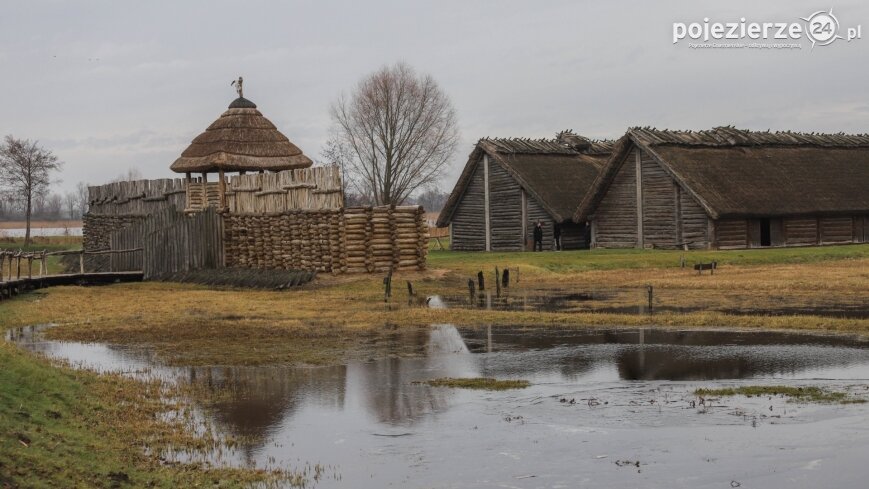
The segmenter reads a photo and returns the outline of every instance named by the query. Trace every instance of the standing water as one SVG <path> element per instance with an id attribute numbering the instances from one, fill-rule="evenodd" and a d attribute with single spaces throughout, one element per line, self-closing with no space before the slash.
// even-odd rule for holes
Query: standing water
<path id="1" fill-rule="evenodd" d="M 815 386 L 848 393 L 853 400 L 869 399 L 869 343 L 852 338 L 764 332 L 518 328 L 461 328 L 437 324 L 425 338 L 395 341 L 423 341 L 421 357 L 354 361 L 334 367 L 168 367 L 160 365 L 147 350 L 107 345 L 44 341 L 35 327 L 9 331 L 6 340 L 84 368 L 192 383 L 221 394 L 218 402 L 204 403 L 201 412 L 222 433 L 245 437 L 241 445 L 209 457 L 209 462 L 228 465 L 293 468 L 307 462 L 333 466 L 340 477 L 320 480 L 316 487 L 626 487 L 731 487 L 731 483 L 746 487 L 864 487 L 869 469 L 862 469 L 869 450 L 869 407 L 863 404 L 798 404 L 779 397 L 700 398 L 694 389 L 749 385 Z M 421 381 L 445 377 L 487 377 L 528 380 L 533 384 L 524 390 L 474 391 L 429 386 Z"/>

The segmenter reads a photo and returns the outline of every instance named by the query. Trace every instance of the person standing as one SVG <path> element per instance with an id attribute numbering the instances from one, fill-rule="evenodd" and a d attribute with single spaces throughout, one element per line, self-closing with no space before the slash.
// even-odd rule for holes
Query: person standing
<path id="1" fill-rule="evenodd" d="M 541 251 L 542 253 L 543 246 L 542 242 L 543 238 L 543 225 L 541 220 L 538 220 L 534 228 L 533 234 L 534 240 L 534 251 Z"/>
<path id="2" fill-rule="evenodd" d="M 560 252 L 562 250 L 561 239 L 561 225 L 555 221 L 553 224 L 553 230 L 554 242 L 556 251 Z"/>

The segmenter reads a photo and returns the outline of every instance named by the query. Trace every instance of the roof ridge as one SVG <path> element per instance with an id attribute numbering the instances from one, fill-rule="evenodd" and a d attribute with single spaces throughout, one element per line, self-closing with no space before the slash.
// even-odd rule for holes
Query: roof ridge
<path id="1" fill-rule="evenodd" d="M 644 126 L 631 127 L 627 132 L 645 144 L 650 146 L 663 145 L 729 147 L 748 146 L 811 146 L 834 147 L 869 147 L 869 134 L 847 134 L 843 132 L 833 133 L 786 131 L 755 131 L 737 128 L 731 125 L 714 127 L 706 130 L 682 130 L 658 129 L 654 127 Z"/>

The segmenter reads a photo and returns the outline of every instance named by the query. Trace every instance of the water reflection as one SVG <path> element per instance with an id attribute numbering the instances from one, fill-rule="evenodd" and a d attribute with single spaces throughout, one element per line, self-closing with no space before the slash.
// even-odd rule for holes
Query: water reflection
<path id="1" fill-rule="evenodd" d="M 402 436 L 423 432 L 429 437 L 443 429 L 471 428 L 480 421 L 468 402 L 480 394 L 455 389 L 433 388 L 417 382 L 431 378 L 483 376 L 530 379 L 539 393 L 499 393 L 500 399 L 544 398 L 571 389 L 597 389 L 659 381 L 760 379 L 869 379 L 869 345 L 854 338 L 759 332 L 497 327 L 458 328 L 444 324 L 417 331 L 391 335 L 378 344 L 377 352 L 397 352 L 367 361 L 355 361 L 335 367 L 203 367 L 173 368 L 160 365 L 147 350 L 103 345 L 44 341 L 38 334 L 39 328 L 23 328 L 7 332 L 7 339 L 29 349 L 99 371 L 120 371 L 135 377 L 154 377 L 193 384 L 202 412 L 220 432 L 243 436 L 246 441 L 228 456 L 239 465 L 255 465 L 269 459 L 290 460 L 301 458 L 333 462 L 332 456 L 349 466 L 368 467 L 372 459 L 358 459 L 371 435 Z M 379 449 L 400 458 L 421 449 L 411 441 L 409 446 L 386 441 Z M 397 347 L 396 342 L 411 342 L 420 355 L 401 357 L 409 349 Z"/>

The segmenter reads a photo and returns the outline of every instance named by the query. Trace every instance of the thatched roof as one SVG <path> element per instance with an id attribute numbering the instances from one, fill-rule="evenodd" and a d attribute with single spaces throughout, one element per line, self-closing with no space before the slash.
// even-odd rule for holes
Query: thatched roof
<path id="1" fill-rule="evenodd" d="M 482 159 L 483 154 L 487 154 L 492 162 L 501 164 L 536 201 L 558 222 L 569 220 L 612 151 L 614 141 L 595 141 L 586 139 L 569 132 L 563 132 L 555 139 L 489 138 L 479 140 L 440 215 L 437 223 L 439 227 L 447 226 L 470 181 L 476 167 Z M 582 138 L 582 143 L 577 140 L 570 137 Z"/>
<path id="2" fill-rule="evenodd" d="M 255 104 L 249 100 L 239 97 L 231 103 L 228 109 L 200 135 L 195 138 L 191 144 L 171 166 L 172 170 L 179 173 L 192 172 L 239 171 L 278 171 L 311 167 L 312 161 L 258 111 Z"/>
<path id="3" fill-rule="evenodd" d="M 703 206 L 712 218 L 853 214 L 869 212 L 869 135 L 825 134 L 786 132 L 764 132 L 741 130 L 730 126 L 701 131 L 676 131 L 645 128 L 631 128 L 617 143 L 611 159 L 573 217 L 577 223 L 587 219 L 605 193 L 629 151 L 636 145 L 653 158 Z"/>

